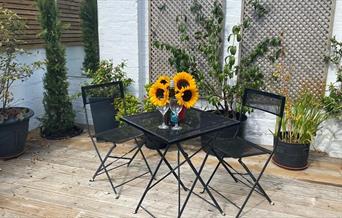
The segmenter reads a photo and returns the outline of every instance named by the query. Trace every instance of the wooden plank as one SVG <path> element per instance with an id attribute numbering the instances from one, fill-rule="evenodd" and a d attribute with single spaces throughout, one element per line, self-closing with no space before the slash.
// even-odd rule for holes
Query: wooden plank
<path id="1" fill-rule="evenodd" d="M 150 217 L 141 209 L 137 215 L 132 214 L 137 202 L 143 191 L 149 178 L 148 176 L 139 179 L 120 188 L 121 198 L 115 201 L 108 182 L 103 174 L 94 182 L 87 181 L 98 165 L 98 160 L 86 134 L 72 139 L 59 141 L 52 141 L 30 138 L 28 152 L 19 158 L 8 161 L 0 161 L 0 199 L 6 199 L 5 203 L 0 200 L 0 214 L 14 214 L 19 216 L 27 211 L 29 215 L 36 213 L 35 208 L 40 206 L 41 210 L 37 216 L 52 216 L 65 217 L 69 215 L 73 217 Z M 269 205 L 265 199 L 254 193 L 244 212 L 242 217 L 339 217 L 342 212 L 342 196 L 341 187 L 296 180 L 303 177 L 317 180 L 325 180 L 326 176 L 335 177 L 339 176 L 340 161 L 328 158 L 316 159 L 311 169 L 296 175 L 280 171 L 267 171 L 261 182 L 275 203 L 274 207 Z M 173 217 L 177 209 L 176 183 L 174 178 L 170 177 L 151 190 L 144 205 L 158 217 Z M 249 190 L 240 184 L 233 181 L 223 169 L 219 169 L 213 181 L 212 185 L 234 201 L 241 203 Z M 222 217 L 217 210 L 198 198 L 194 196 L 190 198 L 189 204 L 184 213 L 184 217 Z M 124 168 L 110 173 L 120 180 L 135 175 L 145 170 L 142 160 L 139 156 L 130 168 Z M 228 217 L 233 217 L 238 210 L 215 194 Z M 186 185 L 190 185 L 194 176 L 189 166 L 183 166 L 182 171 L 182 177 Z M 208 178 L 216 163 L 214 158 L 210 157 L 203 172 L 203 177 Z M 143 148 L 153 168 L 158 158 L 155 151 Z M 247 161 L 254 169 L 259 169 L 264 158 L 252 158 Z M 131 148 L 132 142 L 118 146 L 115 152 L 124 152 Z M 174 150 L 168 153 L 167 157 L 173 166 L 176 162 L 176 154 Z M 193 159 L 195 166 L 199 167 L 204 154 L 201 153 Z M 104 153 L 111 144 L 105 143 L 99 143 L 100 150 Z M 193 151 L 193 146 L 186 146 L 187 151 Z M 199 184 L 195 189 L 196 193 L 202 189 Z M 166 172 L 167 168 L 163 166 L 160 171 Z M 186 193 L 182 193 L 182 199 L 185 198 Z M 318 179 L 312 175 L 323 178 Z"/>

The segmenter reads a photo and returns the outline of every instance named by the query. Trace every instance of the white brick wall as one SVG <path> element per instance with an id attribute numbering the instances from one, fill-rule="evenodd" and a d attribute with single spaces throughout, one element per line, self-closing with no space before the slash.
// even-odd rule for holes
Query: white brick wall
<path id="1" fill-rule="evenodd" d="M 139 33 L 139 29 L 143 30 L 144 28 L 138 26 L 138 6 L 142 1 L 133 0 L 98 0 L 99 31 L 100 51 L 100 59 L 108 59 L 112 60 L 114 64 L 118 64 L 123 60 L 127 60 L 128 66 L 127 65 L 128 76 L 136 81 L 130 90 L 138 96 L 139 90 L 139 83 L 143 78 L 140 76 L 139 69 L 143 70 L 143 64 L 139 60 L 144 59 L 143 55 L 139 56 L 139 49 L 143 50 L 144 46 L 140 43 L 144 42 L 145 35 Z M 139 41 L 138 34 L 140 35 L 141 41 Z M 141 23 L 144 23 L 145 18 Z"/>

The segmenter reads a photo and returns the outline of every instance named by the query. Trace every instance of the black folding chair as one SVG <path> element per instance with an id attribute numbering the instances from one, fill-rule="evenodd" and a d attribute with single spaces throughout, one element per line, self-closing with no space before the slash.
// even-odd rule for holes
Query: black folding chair
<path id="1" fill-rule="evenodd" d="M 126 109 L 123 85 L 121 81 L 117 82 L 114 82 L 96 85 L 82 86 L 82 96 L 85 114 L 89 135 L 101 163 L 95 172 L 91 180 L 94 181 L 97 176 L 105 173 L 116 196 L 116 198 L 120 197 L 115 189 L 127 183 L 143 176 L 149 172 L 152 176 L 152 172 L 144 154 L 141 149 L 144 144 L 144 140 L 140 137 L 144 134 L 135 128 L 128 126 L 119 127 L 119 123 L 115 119 L 115 115 L 117 111 L 114 107 L 114 101 L 122 101 L 126 114 Z M 128 167 L 135 158 L 139 152 L 142 156 L 144 161 L 148 169 L 148 171 L 127 181 L 115 186 L 114 185 L 108 171 L 110 171 L 126 165 Z M 135 140 L 136 146 L 121 156 L 112 155 L 113 151 L 117 144 L 125 142 L 130 140 Z M 99 141 L 111 142 L 113 145 L 106 154 L 103 159 L 96 144 L 95 137 L 98 142 Z M 87 106 L 88 104 L 91 110 L 95 132 L 96 133 L 92 133 L 89 121 Z M 111 165 L 120 160 L 128 161 L 113 167 L 109 168 Z M 126 156 L 131 153 L 134 154 L 130 157 Z M 107 164 L 108 159 L 112 159 L 113 160 Z M 101 111 L 97 110 L 101 109 Z"/>
<path id="2" fill-rule="evenodd" d="M 278 136 L 280 131 L 281 123 L 283 116 L 285 104 L 285 97 L 278 95 L 261 91 L 250 89 L 246 89 L 242 99 L 242 108 L 249 108 L 261 111 L 275 115 L 278 119 L 276 123 L 276 136 L 272 150 L 265 148 L 238 136 L 239 129 L 236 133 L 234 137 L 230 139 L 223 139 L 218 138 L 214 140 L 210 147 L 205 148 L 207 154 L 215 155 L 219 161 L 206 184 L 208 186 L 239 209 L 239 213 L 235 217 L 239 217 L 254 190 L 255 191 L 265 197 L 270 204 L 273 204 L 270 198 L 260 184 L 259 181 L 269 163 L 278 143 Z M 213 178 L 213 177 L 220 165 L 222 165 L 227 172 L 231 175 L 235 182 L 240 182 L 251 189 L 241 207 L 240 207 L 226 197 L 218 191 L 209 185 Z M 265 153 L 269 155 L 260 173 L 257 177 L 253 175 L 249 168 L 247 166 L 242 160 L 243 158 L 260 155 L 265 155 Z M 225 158 L 233 158 L 238 159 L 238 162 L 246 172 L 244 173 L 238 171 L 223 159 Z M 240 115 L 240 123 L 242 117 Z"/>

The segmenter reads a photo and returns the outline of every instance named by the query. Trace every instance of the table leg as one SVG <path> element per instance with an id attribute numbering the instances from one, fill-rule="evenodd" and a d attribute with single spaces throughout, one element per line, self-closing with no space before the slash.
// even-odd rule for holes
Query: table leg
<path id="1" fill-rule="evenodd" d="M 181 145 L 178 142 L 177 147 L 182 154 L 185 159 L 195 174 L 196 176 L 196 178 L 191 188 L 190 192 L 189 192 L 186 200 L 183 204 L 180 215 L 178 216 L 180 217 L 189 199 L 193 189 L 195 186 L 198 179 L 202 185 L 205 189 L 213 202 L 222 215 L 224 215 L 224 213 L 223 211 L 214 197 L 208 187 L 206 187 L 206 185 L 200 175 L 202 171 L 206 161 L 208 157 L 208 153 L 206 156 L 201 165 L 199 172 L 196 169 L 189 158 L 188 157 L 188 156 Z"/>
<path id="2" fill-rule="evenodd" d="M 180 179 L 178 175 L 177 177 L 177 174 L 170 164 L 165 157 L 166 156 L 162 154 L 159 149 L 157 150 L 159 154 L 162 158 L 162 161 L 163 159 L 165 163 L 170 170 L 170 171 L 175 177 L 185 191 L 187 191 L 187 189 L 183 183 Z M 179 164 L 177 165 L 179 166 Z M 179 169 L 179 167 L 177 168 Z"/>
<path id="3" fill-rule="evenodd" d="M 153 175 L 150 180 L 137 206 L 134 212 L 135 213 L 137 213 L 146 195 L 149 190 L 152 183 L 154 179 L 155 178 L 158 171 L 164 158 L 163 158 L 166 154 L 170 146 L 169 143 L 165 149 L 164 153 L 162 153 L 162 156 L 153 174 Z M 159 149 L 157 149 L 158 153 L 161 153 Z"/>
<path id="4" fill-rule="evenodd" d="M 180 186 L 181 182 L 180 175 L 180 153 L 178 148 L 177 150 L 177 166 L 179 166 L 178 169 L 178 217 L 180 217 L 181 213 L 181 208 L 180 201 L 181 203 L 181 198 L 180 194 L 181 194 Z"/>

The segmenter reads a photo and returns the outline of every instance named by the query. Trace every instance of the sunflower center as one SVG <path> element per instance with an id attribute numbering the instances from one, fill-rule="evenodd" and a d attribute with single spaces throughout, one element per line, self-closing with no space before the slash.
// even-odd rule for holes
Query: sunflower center
<path id="1" fill-rule="evenodd" d="M 164 90 L 162 89 L 157 89 L 156 94 L 157 98 L 160 98 L 158 99 L 164 98 Z"/>
<path id="2" fill-rule="evenodd" d="M 179 80 L 177 84 L 177 88 L 180 89 L 184 87 L 186 87 L 190 85 L 187 80 L 183 79 Z"/>
<path id="3" fill-rule="evenodd" d="M 159 82 L 164 85 L 168 83 L 167 82 L 165 79 L 163 79 Z"/>
<path id="4" fill-rule="evenodd" d="M 186 102 L 190 101 L 192 97 L 192 92 L 189 90 L 187 90 L 183 92 L 183 94 L 182 99 Z"/>

